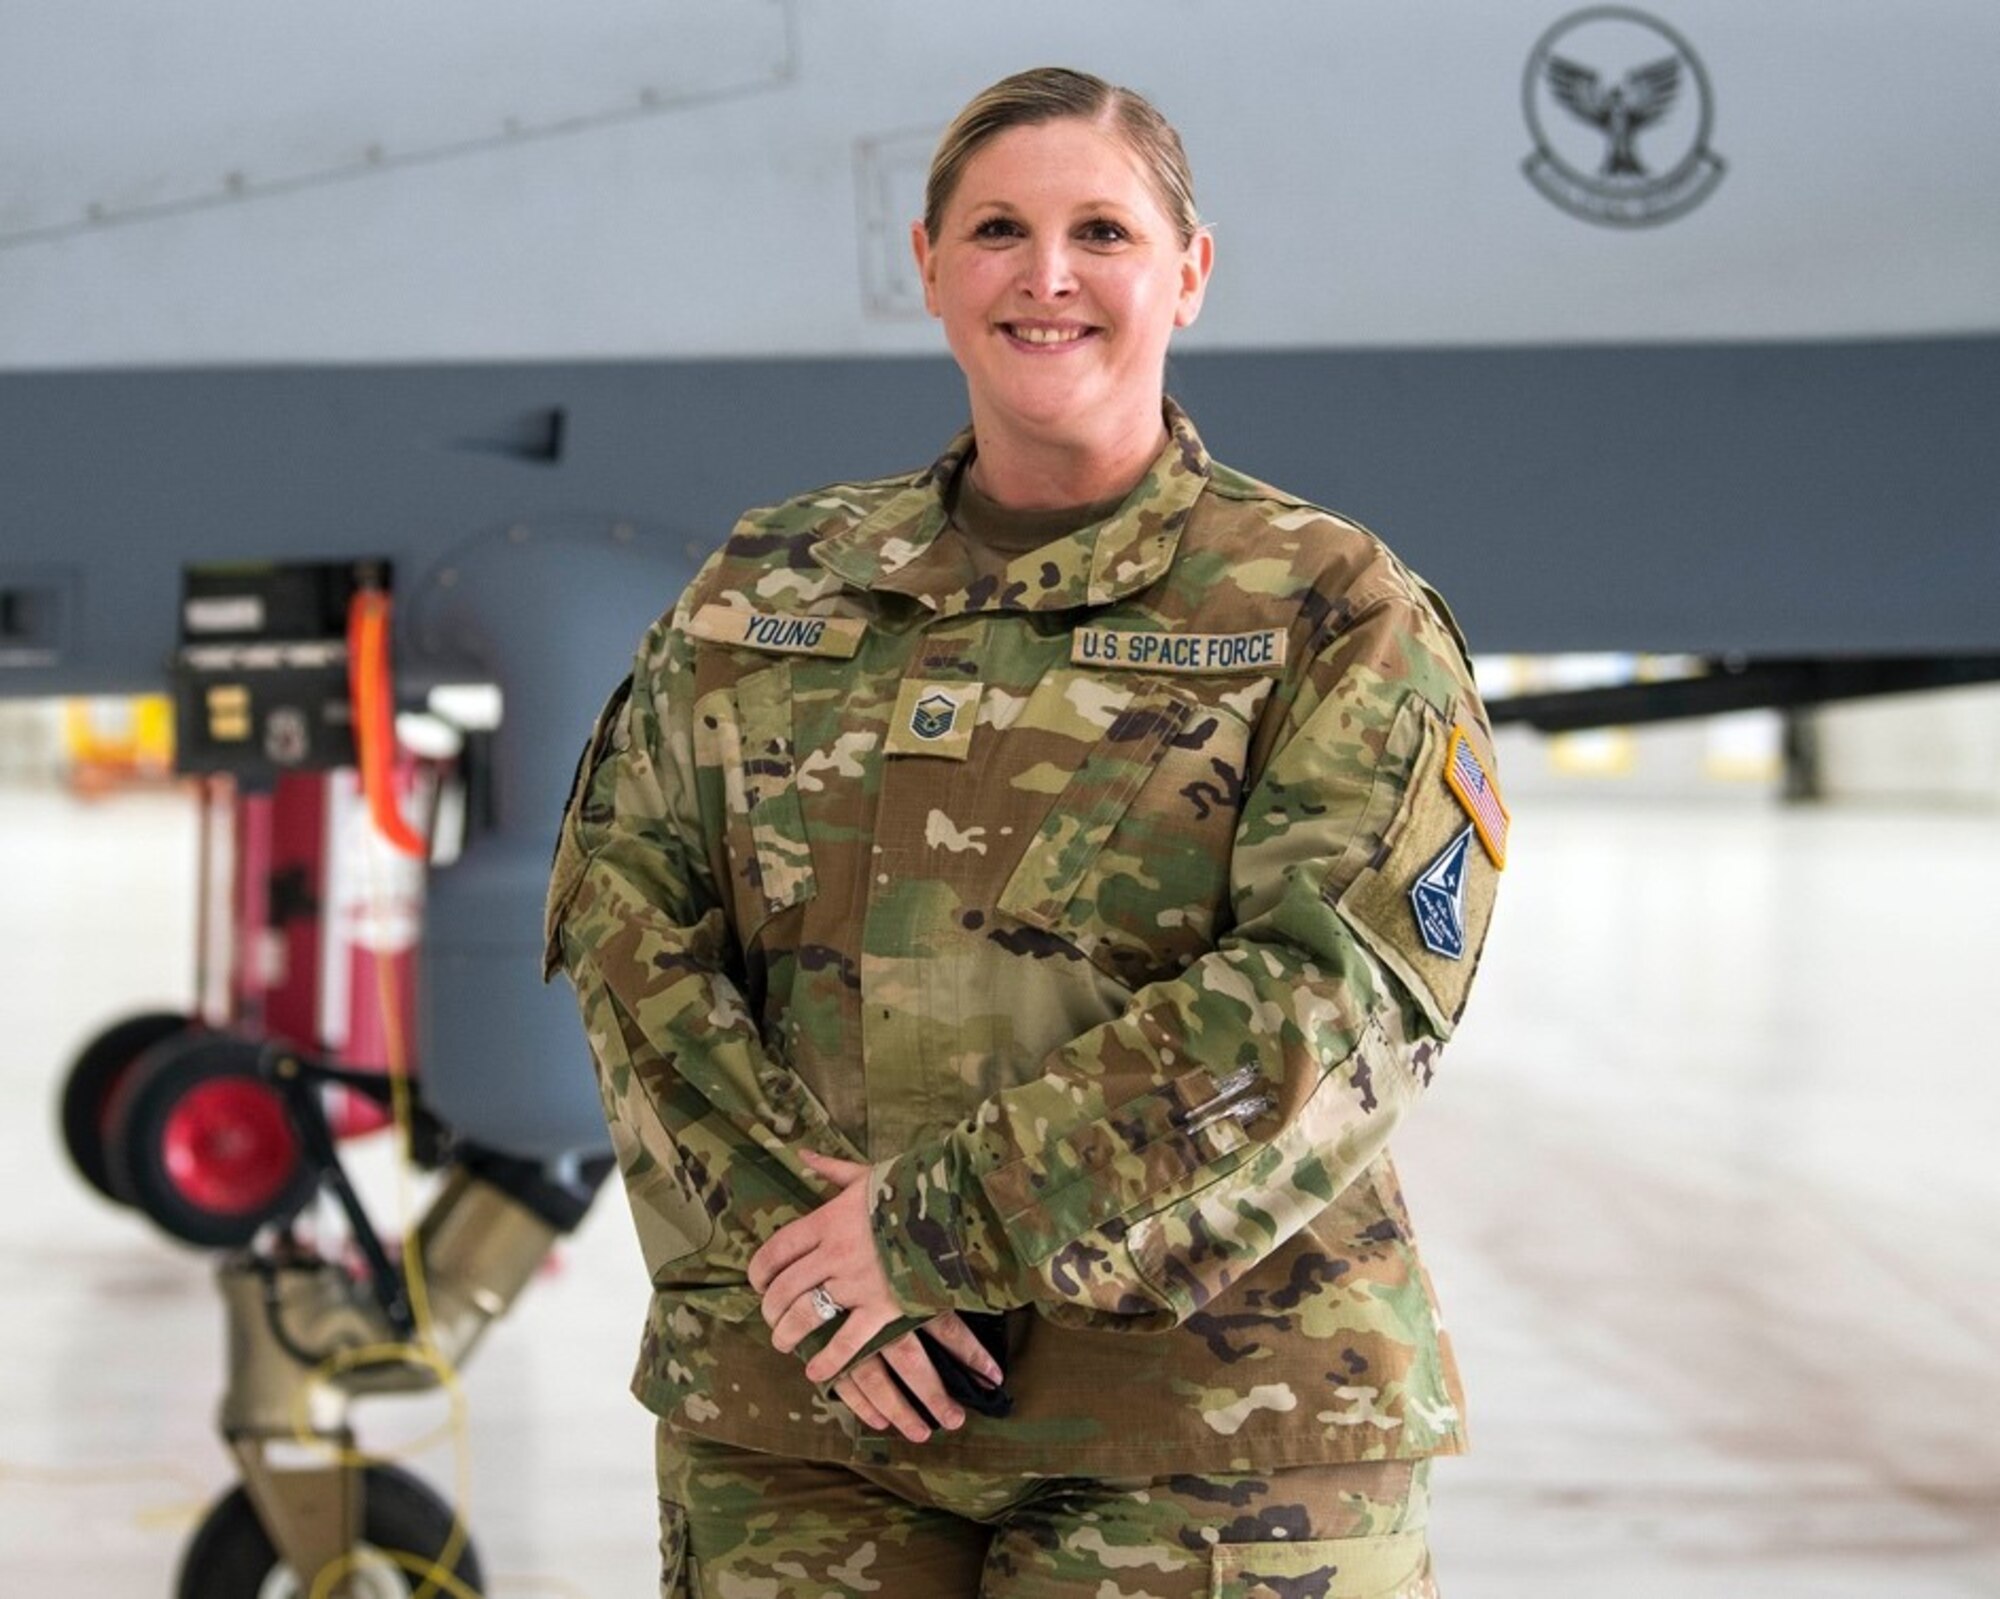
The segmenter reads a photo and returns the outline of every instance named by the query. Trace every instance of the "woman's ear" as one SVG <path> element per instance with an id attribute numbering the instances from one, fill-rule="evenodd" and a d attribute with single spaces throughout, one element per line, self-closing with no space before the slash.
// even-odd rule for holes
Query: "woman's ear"
<path id="1" fill-rule="evenodd" d="M 1184 252 L 1181 267 L 1181 285 L 1174 324 L 1177 328 L 1191 326 L 1198 317 L 1204 299 L 1206 285 L 1213 267 L 1214 253 L 1213 235 L 1207 227 L 1197 229 Z"/>
<path id="2" fill-rule="evenodd" d="M 925 307 L 934 318 L 940 315 L 936 297 L 935 280 L 935 255 L 924 224 L 920 219 L 909 226 L 912 251 L 923 291 Z"/>

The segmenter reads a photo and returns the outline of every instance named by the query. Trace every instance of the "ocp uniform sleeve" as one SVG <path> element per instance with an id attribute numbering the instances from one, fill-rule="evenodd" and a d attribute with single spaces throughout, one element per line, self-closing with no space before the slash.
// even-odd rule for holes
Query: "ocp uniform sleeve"
<path id="1" fill-rule="evenodd" d="M 1052 1051 L 1039 1078 L 991 1097 L 941 1139 L 874 1167 L 877 1251 L 906 1310 L 1037 1308 L 1050 1317 L 1166 1327 L 1187 1318 L 1287 1241 L 1368 1165 L 1423 1087 L 1464 1008 L 1492 909 L 1496 872 L 1446 774 L 1458 728 L 1490 778 L 1491 746 L 1466 659 L 1447 614 L 1414 585 L 1400 584 L 1356 609 L 1281 693 L 1279 730 L 1244 800 L 1230 858 L 1233 927 L 1179 976 L 1138 990 L 1124 1014 Z M 1415 891 L 1427 873 L 1444 901 L 1426 933 Z"/>
<path id="2" fill-rule="evenodd" d="M 678 614 L 647 634 L 631 677 L 613 695 L 591 736 L 561 827 L 546 913 L 545 977 L 563 968 L 574 984 L 593 1054 L 609 1129 L 654 1285 L 711 1290 L 709 1308 L 731 1320 L 755 1314 L 757 1298 L 745 1280 L 750 1256 L 778 1227 L 812 1210 L 833 1191 L 797 1159 L 798 1145 L 848 1159 L 860 1159 L 801 1081 L 767 1050 L 741 992 L 739 961 L 704 840 L 703 801 L 692 744 L 693 657 Z"/>

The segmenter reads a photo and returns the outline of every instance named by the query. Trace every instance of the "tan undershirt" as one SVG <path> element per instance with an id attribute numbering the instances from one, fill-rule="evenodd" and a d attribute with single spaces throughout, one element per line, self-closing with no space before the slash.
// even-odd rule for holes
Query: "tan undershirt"
<path id="1" fill-rule="evenodd" d="M 1020 510 L 1001 505 L 973 485 L 969 468 L 958 473 L 950 504 L 950 518 L 974 567 L 977 578 L 999 578 L 1014 560 L 1109 516 L 1123 503 L 1124 496 L 1080 505 L 1041 510 Z"/>

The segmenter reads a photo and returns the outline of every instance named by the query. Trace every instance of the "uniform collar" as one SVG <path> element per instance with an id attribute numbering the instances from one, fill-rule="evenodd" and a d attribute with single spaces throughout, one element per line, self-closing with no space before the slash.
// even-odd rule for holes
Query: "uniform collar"
<path id="1" fill-rule="evenodd" d="M 1113 515 L 1015 559 L 998 580 L 975 580 L 954 540 L 939 540 L 947 524 L 946 493 L 974 444 L 970 428 L 960 433 L 928 469 L 855 526 L 819 541 L 811 551 L 820 565 L 856 587 L 913 596 L 944 616 L 971 611 L 1049 611 L 1105 605 L 1148 586 L 1168 570 L 1190 513 L 1210 477 L 1210 459 L 1189 419 L 1171 398 L 1163 402 L 1169 442 Z"/>

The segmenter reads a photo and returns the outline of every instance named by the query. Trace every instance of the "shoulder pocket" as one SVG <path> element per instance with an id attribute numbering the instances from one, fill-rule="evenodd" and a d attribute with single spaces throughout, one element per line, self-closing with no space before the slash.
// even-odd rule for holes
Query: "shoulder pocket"
<path id="1" fill-rule="evenodd" d="M 634 681 L 629 673 L 614 689 L 597 718 L 578 761 L 558 828 L 544 915 L 543 976 L 545 982 L 561 966 L 560 922 L 587 862 L 588 854 L 579 836 L 593 776 L 615 744 L 621 748 L 627 725 L 624 713 Z"/>

